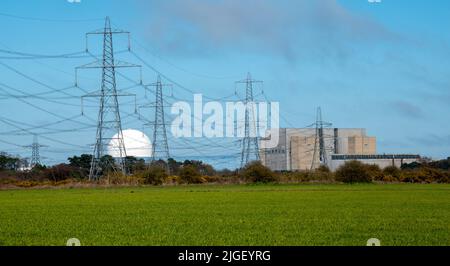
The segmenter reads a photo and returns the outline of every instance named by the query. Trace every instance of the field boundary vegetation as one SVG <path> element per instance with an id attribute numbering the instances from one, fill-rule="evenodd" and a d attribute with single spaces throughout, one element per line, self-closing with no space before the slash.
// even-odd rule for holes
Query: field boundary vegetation
<path id="1" fill-rule="evenodd" d="M 264 166 L 259 162 L 252 162 L 242 169 L 238 170 L 217 170 L 212 166 L 201 161 L 189 160 L 182 162 L 171 159 L 167 161 L 156 161 L 149 165 L 143 160 L 132 157 L 127 157 L 126 164 L 128 175 L 115 172 L 111 169 L 105 169 L 102 179 L 95 181 L 89 181 L 88 177 L 92 156 L 86 154 L 69 158 L 67 164 L 61 164 L 49 167 L 38 165 L 28 170 L 20 170 L 17 166 L 22 160 L 5 154 L 0 154 L 0 188 L 4 189 L 13 188 L 58 187 L 118 186 L 172 185 L 195 184 L 239 184 L 262 183 L 369 183 L 373 182 L 384 183 L 450 183 L 450 159 L 432 162 L 405 164 L 400 168 L 392 166 L 382 169 L 375 165 L 367 165 L 357 161 L 349 161 L 334 172 L 323 166 L 313 171 L 275 172 Z M 106 156 L 104 160 L 113 160 L 112 157 Z"/>

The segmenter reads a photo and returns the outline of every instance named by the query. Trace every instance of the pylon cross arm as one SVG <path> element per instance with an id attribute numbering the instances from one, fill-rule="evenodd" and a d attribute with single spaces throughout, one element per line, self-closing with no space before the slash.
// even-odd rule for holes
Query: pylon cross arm
<path id="1" fill-rule="evenodd" d="M 105 31 L 105 29 L 103 28 L 101 29 L 96 30 L 86 33 L 86 35 L 96 35 L 113 34 L 130 34 L 130 32 L 128 31 L 123 30 L 119 29 L 111 29 L 111 31 Z"/>
<path id="2" fill-rule="evenodd" d="M 97 60 L 95 61 L 78 67 L 75 69 L 83 69 L 102 68 L 128 68 L 132 67 L 136 68 L 140 68 L 143 66 L 136 64 L 134 64 L 118 60 L 116 60 L 114 61 L 114 65 L 109 65 L 105 66 L 103 61 L 101 60 Z"/>

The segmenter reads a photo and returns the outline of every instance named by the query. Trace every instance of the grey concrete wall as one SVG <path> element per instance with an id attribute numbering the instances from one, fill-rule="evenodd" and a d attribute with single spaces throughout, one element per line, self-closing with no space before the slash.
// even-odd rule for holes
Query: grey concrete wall
<path id="1" fill-rule="evenodd" d="M 382 169 L 383 169 L 390 166 L 395 166 L 399 168 L 403 165 L 401 164 L 416 162 L 419 160 L 417 159 L 366 159 L 360 159 L 356 160 L 359 161 L 365 164 L 372 165 L 377 165 Z M 350 160 L 330 160 L 329 163 L 328 167 L 329 167 L 331 171 L 335 171 L 341 166 Z"/>
<path id="2" fill-rule="evenodd" d="M 286 129 L 279 129 L 279 140 L 277 148 L 267 149 L 261 152 L 265 153 L 261 157 L 263 165 L 264 165 L 275 171 L 283 171 L 287 170 L 288 158 L 287 159 L 288 150 L 286 136 Z"/>

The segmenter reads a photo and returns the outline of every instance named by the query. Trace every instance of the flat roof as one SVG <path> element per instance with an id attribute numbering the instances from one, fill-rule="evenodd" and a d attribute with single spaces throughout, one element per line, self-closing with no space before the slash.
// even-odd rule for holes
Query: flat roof
<path id="1" fill-rule="evenodd" d="M 331 155 L 331 159 L 334 160 L 355 160 L 374 159 L 421 159 L 420 155 L 406 154 L 390 154 L 370 155 L 347 155 L 333 154 L 335 155 Z"/>

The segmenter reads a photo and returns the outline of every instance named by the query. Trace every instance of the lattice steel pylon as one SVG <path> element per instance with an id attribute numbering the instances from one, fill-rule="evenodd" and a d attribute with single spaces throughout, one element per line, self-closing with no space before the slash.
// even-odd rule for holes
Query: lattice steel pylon
<path id="1" fill-rule="evenodd" d="M 163 87 L 170 87 L 173 85 L 167 84 L 163 84 L 161 80 L 161 76 L 158 75 L 156 83 L 147 86 L 155 86 L 155 102 L 148 105 L 141 106 L 154 108 L 154 120 L 146 125 L 152 126 L 153 130 L 151 161 L 154 162 L 158 160 L 163 160 L 167 162 L 170 157 L 170 153 L 169 148 L 167 135 L 165 114 L 164 109 L 164 102 Z"/>
<path id="2" fill-rule="evenodd" d="M 241 163 L 241 169 L 246 166 L 249 162 L 254 161 L 260 161 L 258 130 L 257 127 L 257 118 L 255 112 L 254 98 L 253 91 L 253 85 L 256 83 L 262 83 L 262 81 L 253 80 L 249 72 L 245 80 L 237 81 L 236 84 L 242 83 L 246 85 L 245 107 L 245 114 L 244 137 L 242 140 Z"/>
<path id="3" fill-rule="evenodd" d="M 32 150 L 32 154 L 30 163 L 30 167 L 33 168 L 38 165 L 39 165 L 43 164 L 41 163 L 40 148 L 43 147 L 47 147 L 47 146 L 39 144 L 38 137 L 37 135 L 34 135 L 33 139 L 33 143 L 30 145 L 24 147 L 29 148 Z"/>
<path id="4" fill-rule="evenodd" d="M 312 170 L 316 169 L 319 166 L 325 165 L 326 166 L 328 162 L 327 151 L 325 142 L 324 129 L 325 128 L 330 127 L 333 125 L 331 123 L 325 122 L 322 119 L 322 114 L 321 107 L 317 107 L 316 118 L 316 122 L 312 125 L 310 125 L 315 127 L 315 134 L 314 151 L 312 160 L 311 169 Z M 318 163 L 319 165 L 316 164 Z"/>
<path id="5" fill-rule="evenodd" d="M 96 138 L 89 177 L 90 180 L 97 180 L 107 171 L 112 170 L 116 172 L 120 171 L 126 175 L 125 161 L 127 156 L 122 130 L 122 126 L 118 98 L 120 96 L 135 96 L 134 94 L 126 93 L 118 94 L 116 79 L 116 69 L 128 67 L 141 67 L 141 66 L 119 61 L 114 59 L 113 38 L 113 34 L 128 34 L 128 40 L 130 32 L 116 29 L 112 29 L 109 17 L 105 19 L 105 25 L 103 29 L 85 34 L 88 36 L 94 34 L 103 35 L 103 52 L 102 59 L 86 65 L 76 68 L 79 69 L 90 69 L 95 68 L 102 69 L 102 79 L 100 91 L 88 94 L 82 97 L 96 97 L 100 98 L 100 105 L 98 114 L 98 118 Z M 106 160 L 104 156 L 108 155 L 108 151 L 114 154 L 115 160 Z"/>

